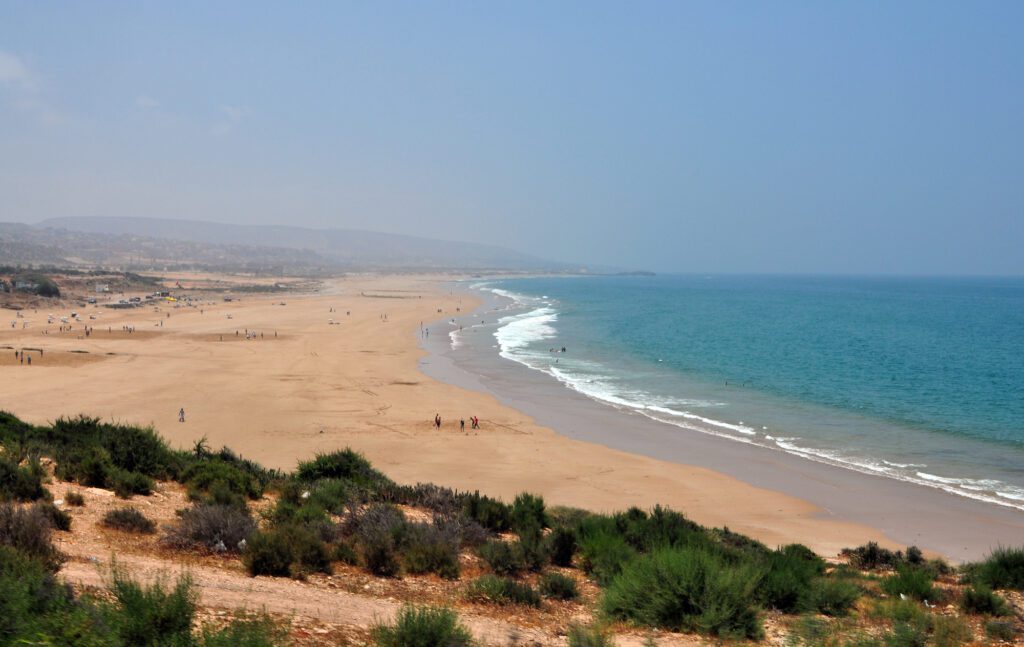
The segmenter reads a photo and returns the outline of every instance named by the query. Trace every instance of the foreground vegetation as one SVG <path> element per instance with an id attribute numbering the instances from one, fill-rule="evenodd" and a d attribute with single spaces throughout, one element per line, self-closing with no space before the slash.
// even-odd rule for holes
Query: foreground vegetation
<path id="1" fill-rule="evenodd" d="M 540 614 L 553 605 L 572 605 L 595 616 L 599 624 L 564 626 L 570 645 L 613 644 L 608 626 L 629 626 L 702 634 L 716 639 L 761 640 L 767 616 L 796 644 L 954 645 L 979 640 L 1015 640 L 1018 630 L 1011 606 L 999 591 L 1024 589 L 1024 549 L 1000 549 L 985 561 L 955 571 L 941 561 L 927 559 L 915 547 L 896 552 L 871 544 L 844 552 L 845 564 L 829 564 L 801 544 L 773 549 L 731 530 L 706 528 L 667 508 L 633 509 L 609 515 L 546 506 L 542 498 L 524 492 L 510 504 L 473 492 L 459 492 L 429 484 L 397 485 L 350 449 L 314 457 L 287 474 L 245 460 L 227 448 L 214 452 L 201 440 L 189 451 L 173 450 L 151 429 L 103 423 L 91 418 L 60 419 L 50 426 L 33 426 L 0 412 L 0 644 L 171 644 L 176 645 L 279 644 L 287 638 L 266 616 L 239 618 L 227 626 L 195 628 L 196 594 L 187 580 L 144 587 L 116 571 L 106 594 L 76 596 L 56 579 L 63 557 L 52 544 L 52 529 L 67 530 L 72 519 L 50 500 L 42 457 L 53 458 L 56 477 L 84 486 L 109 488 L 126 500 L 152 492 L 156 481 L 177 481 L 186 488 L 191 503 L 170 527 L 160 529 L 160 542 L 174 550 L 221 554 L 241 561 L 251 575 L 304 578 L 348 564 L 383 579 L 429 573 L 459 589 L 461 605 L 506 606 Z M 473 642 L 454 609 L 406 606 L 393 623 L 380 623 L 371 634 L 378 645 L 461 645 Z M 101 520 L 112 532 L 155 533 L 156 525 L 128 503 Z M 468 554 L 485 569 L 464 577 Z M 82 505 L 81 495 L 71 489 L 64 504 Z M 265 501 L 258 516 L 251 511 L 257 500 Z"/>

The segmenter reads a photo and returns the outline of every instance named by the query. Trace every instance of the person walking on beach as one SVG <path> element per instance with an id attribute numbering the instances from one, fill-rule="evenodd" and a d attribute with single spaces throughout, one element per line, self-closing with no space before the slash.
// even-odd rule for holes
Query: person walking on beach
<path id="1" fill-rule="evenodd" d="M 460 431 L 463 432 L 465 431 L 465 421 L 464 419 L 460 419 Z"/>
<path id="2" fill-rule="evenodd" d="M 441 419 L 439 415 L 440 414 L 435 414 L 434 424 L 437 429 L 440 429 L 441 423 Z"/>
<path id="3" fill-rule="evenodd" d="M 185 412 L 183 406 L 179 411 L 179 422 L 184 423 L 185 421 Z"/>

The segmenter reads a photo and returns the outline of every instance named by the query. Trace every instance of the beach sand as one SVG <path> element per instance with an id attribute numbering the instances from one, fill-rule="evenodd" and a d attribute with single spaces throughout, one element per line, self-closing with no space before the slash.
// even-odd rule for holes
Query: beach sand
<path id="1" fill-rule="evenodd" d="M 0 345 L 44 347 L 46 356 L 29 367 L 5 363 L 0 369 L 0 407 L 36 424 L 79 413 L 132 424 L 151 424 L 174 445 L 187 448 L 204 436 L 212 447 L 226 445 L 263 464 L 288 470 L 314 454 L 349 446 L 365 454 L 379 468 L 400 483 L 430 482 L 510 499 L 523 490 L 542 494 L 550 504 L 606 511 L 663 503 L 701 523 L 749 534 L 772 546 L 799 541 L 826 555 L 869 540 L 895 545 L 877 526 L 851 521 L 796 495 L 750 484 L 720 471 L 685 464 L 686 457 L 646 455 L 562 436 L 519 410 L 503 404 L 484 389 L 465 388 L 427 377 L 417 366 L 427 353 L 418 346 L 420 326 L 466 312 L 478 304 L 472 297 L 442 288 L 444 277 L 408 276 L 353 276 L 326 282 L 318 294 L 252 294 L 227 304 L 214 295 L 203 296 L 214 303 L 197 308 L 150 307 L 133 310 L 87 309 L 99 318 L 88 323 L 100 331 L 128 324 L 147 334 L 80 337 L 43 324 L 46 315 L 25 313 L 34 322 L 28 329 L 0 330 Z M 48 357 L 60 358 L 80 349 L 103 361 L 48 363 Z M 479 415 L 482 429 L 470 432 L 468 419 Z M 441 431 L 433 429 L 435 413 L 443 418 Z M 467 433 L 459 433 L 459 417 L 467 419 Z M 258 332 L 257 339 L 245 340 L 245 330 Z M 185 408 L 186 422 L 178 422 L 178 408 Z M 983 514 L 972 521 L 985 531 Z M 434 340 L 448 331 L 434 330 Z M 729 452 L 728 441 L 716 440 Z"/>

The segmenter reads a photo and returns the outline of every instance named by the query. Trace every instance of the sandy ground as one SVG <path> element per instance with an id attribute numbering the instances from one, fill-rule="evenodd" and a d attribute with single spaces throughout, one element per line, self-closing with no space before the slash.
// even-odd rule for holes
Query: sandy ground
<path id="1" fill-rule="evenodd" d="M 242 295 L 231 303 L 205 292 L 201 309 L 164 304 L 133 310 L 85 309 L 96 334 L 84 337 L 79 323 L 65 333 L 46 323 L 45 313 L 24 312 L 29 328 L 0 329 L 0 346 L 44 348 L 45 354 L 30 366 L 0 363 L 0 407 L 36 424 L 79 413 L 125 422 L 152 425 L 172 443 L 185 448 L 204 436 L 212 446 L 226 445 L 268 466 L 290 469 L 315 453 L 350 446 L 362 452 L 391 477 L 402 482 L 428 481 L 462 489 L 474 489 L 509 500 L 523 489 L 543 494 L 549 502 L 605 511 L 660 503 L 682 511 L 698 522 L 745 532 L 771 545 L 800 541 L 827 555 L 871 539 L 887 541 L 879 531 L 863 525 L 817 518 L 818 508 L 802 500 L 752 486 L 718 472 L 627 453 L 562 437 L 490 396 L 429 379 L 416 368 L 423 353 L 417 346 L 419 326 L 474 307 L 464 296 L 443 292 L 438 276 L 352 277 L 327 282 L 317 294 Z M 482 420 L 479 432 L 460 433 L 457 419 L 476 415 Z M 444 420 L 440 432 L 432 427 L 435 412 Z M 121 334 L 122 325 L 134 325 L 135 334 Z M 186 422 L 178 422 L 178 409 L 185 408 Z"/>

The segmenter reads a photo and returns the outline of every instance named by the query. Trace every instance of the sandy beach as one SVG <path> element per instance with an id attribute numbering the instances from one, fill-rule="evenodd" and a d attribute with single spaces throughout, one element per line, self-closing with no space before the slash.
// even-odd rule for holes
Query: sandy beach
<path id="1" fill-rule="evenodd" d="M 420 327 L 463 314 L 480 305 L 473 297 L 443 287 L 450 276 L 353 276 L 326 282 L 316 294 L 247 294 L 229 303 L 210 292 L 205 305 L 191 309 L 170 304 L 131 310 L 86 309 L 97 335 L 83 336 L 80 323 L 64 334 L 40 312 L 24 312 L 30 325 L 0 328 L 0 347 L 5 346 L 0 407 L 37 424 L 78 413 L 119 421 L 152 425 L 175 446 L 188 447 L 204 436 L 212 447 L 225 445 L 266 465 L 287 469 L 316 453 L 351 445 L 400 482 L 428 481 L 461 489 L 475 489 L 507 499 L 524 490 L 540 493 L 551 503 L 605 511 L 660 503 L 681 510 L 698 522 L 745 532 L 771 545 L 800 541 L 827 555 L 872 539 L 893 545 L 906 544 L 910 517 L 885 525 L 869 514 L 850 514 L 847 503 L 831 510 L 825 499 L 846 488 L 846 501 L 859 500 L 865 509 L 903 491 L 886 479 L 874 479 L 872 489 L 851 491 L 842 470 L 820 466 L 799 470 L 783 460 L 763 465 L 741 480 L 729 466 L 755 465 L 762 457 L 720 439 L 696 438 L 690 458 L 678 448 L 662 449 L 648 427 L 570 399 L 570 394 L 528 387 L 529 393 L 560 399 L 562 418 L 544 412 L 552 410 L 516 404 L 456 367 L 445 368 L 418 345 Z M 957 559 L 972 558 L 1009 535 L 1024 536 L 1021 516 L 970 501 L 948 507 L 948 516 L 923 523 L 919 544 Z M 12 363 L 15 348 L 42 347 L 46 353 L 30 366 Z M 592 434 L 576 433 L 565 415 L 596 421 Z M 615 440 L 615 425 L 629 425 L 630 443 Z M 945 527 L 955 529 L 951 541 L 927 536 Z M 469 416 L 480 417 L 481 430 L 469 430 Z M 135 326 L 136 334 L 113 334 L 126 325 Z M 447 380 L 427 376 L 419 367 L 427 360 L 430 373 Z M 433 342 L 444 340 L 446 331 L 434 330 Z M 443 419 L 440 432 L 432 424 L 436 413 Z M 897 517 L 906 504 L 885 509 Z M 459 432 L 459 418 L 467 419 L 467 433 Z M 177 421 L 180 408 L 186 411 L 185 423 Z"/>

